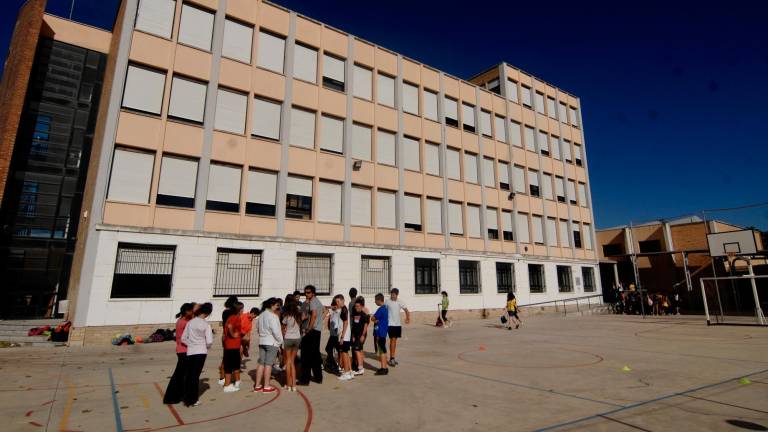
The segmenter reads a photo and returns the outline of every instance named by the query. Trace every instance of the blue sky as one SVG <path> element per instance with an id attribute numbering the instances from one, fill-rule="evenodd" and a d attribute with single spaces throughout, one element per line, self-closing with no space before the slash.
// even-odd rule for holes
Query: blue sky
<path id="1" fill-rule="evenodd" d="M 592 189 L 597 227 L 603 227 L 685 214 L 708 208 L 721 208 L 768 201 L 766 174 L 768 149 L 768 2 L 739 1 L 649 1 L 638 3 L 591 1 L 516 2 L 488 0 L 479 4 L 436 1 L 392 0 L 376 4 L 347 0 L 281 0 L 277 3 L 464 79 L 504 60 L 581 98 Z M 103 27 L 112 27 L 117 0 L 76 0 L 74 19 Z M 741 211 L 715 213 L 709 216 L 768 230 L 768 206 Z M 23 0 L 6 0 L 0 22 L 0 51 L 5 56 L 16 12 Z M 49 11 L 68 16 L 70 0 L 49 0 Z"/>

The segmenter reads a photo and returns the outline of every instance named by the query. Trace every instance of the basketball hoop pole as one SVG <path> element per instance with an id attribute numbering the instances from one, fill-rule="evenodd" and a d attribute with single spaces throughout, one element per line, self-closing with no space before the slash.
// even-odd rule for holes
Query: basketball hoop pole
<path id="1" fill-rule="evenodd" d="M 750 257 L 740 257 L 732 258 L 733 254 L 729 254 L 729 264 L 732 270 L 734 267 L 734 262 L 738 260 L 743 260 L 747 263 L 748 267 L 748 275 L 750 279 L 753 296 L 755 304 L 755 315 L 757 324 L 762 325 L 766 325 L 765 318 L 760 303 L 757 289 L 752 265 Z"/>

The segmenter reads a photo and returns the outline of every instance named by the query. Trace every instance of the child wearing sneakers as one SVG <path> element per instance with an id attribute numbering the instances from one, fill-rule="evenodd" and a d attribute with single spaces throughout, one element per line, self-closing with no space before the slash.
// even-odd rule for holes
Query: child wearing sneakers
<path id="1" fill-rule="evenodd" d="M 351 336 L 350 313 L 344 302 L 345 300 L 343 295 L 340 294 L 334 297 L 334 303 L 338 309 L 340 322 L 338 349 L 339 353 L 341 373 L 339 380 L 346 381 L 353 379 L 354 375 L 352 371 L 350 355 Z"/>
<path id="2" fill-rule="evenodd" d="M 352 373 L 355 375 L 364 375 L 364 362 L 363 347 L 367 334 L 369 322 L 369 317 L 364 310 L 364 300 L 361 298 L 357 298 L 354 303 L 354 309 L 351 314 L 351 349 L 357 361 L 357 369 Z"/>
<path id="3" fill-rule="evenodd" d="M 237 309 L 236 313 L 232 313 L 226 321 L 223 331 L 223 349 L 223 366 L 225 379 L 223 392 L 227 393 L 239 391 L 240 379 L 241 353 L 242 341 L 240 309 Z"/>
<path id="4" fill-rule="evenodd" d="M 379 293 L 375 296 L 375 304 L 379 307 L 372 318 L 374 325 L 374 344 L 376 348 L 376 352 L 379 357 L 380 363 L 380 367 L 375 374 L 379 376 L 388 374 L 387 353 L 386 341 L 388 332 L 388 309 L 385 303 L 383 294 Z"/>
<path id="5" fill-rule="evenodd" d="M 256 374 L 256 379 L 253 391 L 259 393 L 270 393 L 276 391 L 276 388 L 270 385 L 271 373 L 272 367 L 275 362 L 278 352 L 279 347 L 283 344 L 283 336 L 280 321 L 278 316 L 280 309 L 279 300 L 275 298 L 271 298 L 265 301 L 262 313 L 258 318 L 259 336 L 259 356 Z"/>

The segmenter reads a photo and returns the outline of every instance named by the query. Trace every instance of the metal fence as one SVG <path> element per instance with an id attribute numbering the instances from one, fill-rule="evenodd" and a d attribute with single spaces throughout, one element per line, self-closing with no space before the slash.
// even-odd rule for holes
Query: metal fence
<path id="1" fill-rule="evenodd" d="M 296 290 L 303 291 L 304 287 L 308 285 L 312 285 L 316 287 L 316 291 L 318 295 L 330 295 L 332 291 L 332 270 L 333 266 L 332 255 L 299 253 L 297 256 L 296 279 Z"/>
<path id="2" fill-rule="evenodd" d="M 161 298 L 170 297 L 175 253 L 175 246 L 140 245 L 120 243 L 118 247 L 111 294 L 111 298 Z"/>
<path id="3" fill-rule="evenodd" d="M 390 259 L 386 257 L 363 256 L 361 260 L 361 281 L 360 292 L 364 295 L 373 295 L 380 293 L 387 294 L 391 288 L 391 282 Z"/>
<path id="4" fill-rule="evenodd" d="M 213 294 L 216 297 L 223 297 L 232 295 L 241 296 L 258 296 L 260 292 L 262 257 L 262 251 L 252 250 L 225 249 L 221 248 L 217 250 L 216 270 Z"/>

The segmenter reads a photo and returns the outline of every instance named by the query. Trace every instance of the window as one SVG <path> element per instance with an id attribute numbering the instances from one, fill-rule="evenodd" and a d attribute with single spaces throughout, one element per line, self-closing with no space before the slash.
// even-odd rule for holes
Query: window
<path id="1" fill-rule="evenodd" d="M 422 231 L 421 204 L 421 197 L 413 195 L 405 195 L 404 200 L 404 212 L 405 216 L 404 221 L 404 226 L 406 230 L 420 232 Z"/>
<path id="2" fill-rule="evenodd" d="M 389 257 L 361 256 L 361 287 L 360 294 L 373 296 L 378 293 L 385 293 L 389 292 L 391 288 L 390 275 L 390 270 L 391 266 Z"/>
<path id="3" fill-rule="evenodd" d="M 603 255 L 607 257 L 620 255 L 624 255 L 624 249 L 622 244 L 607 244 L 603 246 Z"/>
<path id="4" fill-rule="evenodd" d="M 565 197 L 564 186 L 564 180 L 562 177 L 556 176 L 555 181 L 555 190 L 557 198 L 557 201 L 560 202 L 564 203 L 566 201 Z"/>
<path id="5" fill-rule="evenodd" d="M 462 103 L 462 113 L 463 129 L 470 132 L 476 132 L 475 108 L 474 106 L 464 103 Z"/>
<path id="6" fill-rule="evenodd" d="M 265 216 L 276 216 L 276 198 L 277 174 L 273 172 L 269 172 L 256 170 L 250 170 L 248 173 L 248 187 L 246 201 L 246 214 Z"/>
<path id="7" fill-rule="evenodd" d="M 542 193 L 544 198 L 549 200 L 553 200 L 552 181 L 552 176 L 546 173 L 542 173 Z"/>
<path id="8" fill-rule="evenodd" d="M 337 183 L 324 181 L 320 181 L 318 187 L 318 202 L 317 221 L 321 222 L 339 224 L 342 222 L 342 187 L 341 183 Z"/>
<path id="9" fill-rule="evenodd" d="M 574 157 L 575 163 L 578 167 L 583 165 L 582 156 L 581 146 L 577 144 L 574 144 Z"/>
<path id="10" fill-rule="evenodd" d="M 343 92 L 345 91 L 345 61 L 336 57 L 324 53 L 323 58 L 323 86 L 326 88 Z"/>
<path id="11" fill-rule="evenodd" d="M 414 274 L 415 278 L 415 282 L 414 286 L 416 294 L 438 294 L 440 288 L 439 259 L 421 258 L 414 258 L 414 265 L 415 269 Z"/>
<path id="12" fill-rule="evenodd" d="M 540 151 L 541 154 L 545 156 L 549 156 L 550 153 L 549 148 L 549 142 L 548 135 L 545 133 L 539 130 L 538 135 L 538 143 Z"/>
<path id="13" fill-rule="evenodd" d="M 576 205 L 577 204 L 577 200 L 575 187 L 575 183 L 574 181 L 569 179 L 567 182 L 567 187 L 568 197 L 570 204 Z"/>
<path id="14" fill-rule="evenodd" d="M 178 39 L 179 43 L 187 45 L 207 51 L 211 51 L 211 43 L 213 34 L 214 14 L 205 10 L 183 3 L 180 21 L 180 25 Z"/>
<path id="15" fill-rule="evenodd" d="M 354 64 L 353 72 L 354 76 L 353 85 L 353 96 L 367 100 L 372 100 L 372 76 L 373 74 L 371 70 Z"/>
<path id="16" fill-rule="evenodd" d="M 526 146 L 527 150 L 534 152 L 536 152 L 535 133 L 534 128 L 533 128 L 529 126 L 525 126 L 525 136 Z"/>
<path id="17" fill-rule="evenodd" d="M 462 203 L 450 202 L 448 207 L 449 225 L 450 234 L 455 235 L 463 236 L 464 232 L 463 227 Z"/>
<path id="18" fill-rule="evenodd" d="M 446 152 L 447 178 L 455 180 L 461 180 L 460 169 L 460 154 L 458 150 L 448 148 Z"/>
<path id="19" fill-rule="evenodd" d="M 478 183 L 478 165 L 477 156 L 473 154 L 469 153 L 464 153 L 464 178 L 466 182 L 474 183 Z"/>
<path id="20" fill-rule="evenodd" d="M 296 43 L 294 50 L 294 62 L 293 77 L 305 81 L 312 83 L 317 83 L 317 62 L 318 50 Z"/>
<path id="21" fill-rule="evenodd" d="M 284 73 L 285 43 L 285 38 L 264 31 L 260 31 L 258 37 L 257 58 L 256 56 L 257 66 L 282 74 Z"/>
<path id="22" fill-rule="evenodd" d="M 513 186 L 516 193 L 526 193 L 526 186 L 524 170 L 522 167 L 515 165 L 513 168 L 513 179 L 514 183 Z"/>
<path id="23" fill-rule="evenodd" d="M 394 107 L 395 105 L 395 78 L 379 73 L 377 75 L 377 99 L 378 103 L 385 106 Z"/>
<path id="24" fill-rule="evenodd" d="M 417 172 L 421 170 L 420 163 L 420 142 L 416 139 L 405 136 L 402 141 L 403 159 L 403 166 L 405 169 Z"/>
<path id="25" fill-rule="evenodd" d="M 556 268 L 557 270 L 558 288 L 559 292 L 564 293 L 573 292 L 572 270 L 570 266 L 562 266 L 558 265 Z"/>
<path id="26" fill-rule="evenodd" d="M 486 227 L 489 239 L 494 240 L 499 240 L 498 221 L 498 214 L 497 209 L 488 207 L 490 208 L 486 208 Z"/>
<path id="27" fill-rule="evenodd" d="M 246 63 L 251 63 L 253 31 L 253 26 L 243 24 L 237 21 L 227 18 L 224 27 L 224 35 L 222 51 L 223 56 Z"/>
<path id="28" fill-rule="evenodd" d="M 351 190 L 351 225 L 371 227 L 371 189 L 361 187 L 353 186 Z"/>
<path id="29" fill-rule="evenodd" d="M 423 100 L 424 108 L 424 117 L 437 122 L 438 120 L 438 95 L 434 92 L 425 89 L 423 93 L 424 101 Z"/>
<path id="30" fill-rule="evenodd" d="M 386 191 L 382 190 L 378 190 L 376 194 L 376 226 L 380 228 L 396 229 L 396 217 L 395 213 L 396 203 L 396 196 L 395 192 Z"/>
<path id="31" fill-rule="evenodd" d="M 446 97 L 444 99 L 444 107 L 445 123 L 450 126 L 458 127 L 458 107 L 457 100 Z"/>
<path id="32" fill-rule="evenodd" d="M 219 88 L 216 102 L 215 123 L 214 127 L 218 130 L 238 134 L 244 134 L 247 108 L 247 96 L 243 94 L 238 93 Z"/>
<path id="33" fill-rule="evenodd" d="M 439 145 L 427 142 L 424 147 L 425 155 L 424 153 L 425 165 L 425 172 L 432 175 L 439 176 L 441 175 L 440 164 L 439 151 Z"/>
<path id="34" fill-rule="evenodd" d="M 189 159 L 171 156 L 163 156 L 162 160 L 158 190 L 156 200 L 156 205 L 163 205 L 190 208 L 194 207 L 197 174 L 198 170 L 198 161 Z"/>
<path id="35" fill-rule="evenodd" d="M 176 3 L 174 0 L 141 0 L 139 4 L 135 28 L 167 39 L 171 39 Z"/>
<path id="36" fill-rule="evenodd" d="M 479 206 L 471 205 L 467 205 L 467 232 L 469 237 L 476 238 L 482 238 L 481 223 L 481 209 Z"/>
<path id="37" fill-rule="evenodd" d="M 495 164 L 493 158 L 483 158 L 483 172 L 484 184 L 485 186 L 495 188 L 496 186 L 495 175 L 494 170 Z"/>
<path id="38" fill-rule="evenodd" d="M 396 134 L 379 129 L 377 130 L 376 143 L 377 159 L 378 163 L 393 166 L 396 164 L 395 153 L 395 135 Z"/>
<path id="39" fill-rule="evenodd" d="M 568 226 L 568 220 L 559 220 L 560 231 L 560 235 L 561 247 L 570 247 L 570 238 Z"/>
<path id="40" fill-rule="evenodd" d="M 528 176 L 530 195 L 536 197 L 540 195 L 538 171 L 528 170 Z"/>
<path id="41" fill-rule="evenodd" d="M 582 207 L 587 207 L 586 186 L 584 183 L 579 182 L 578 185 L 579 202 Z"/>
<path id="42" fill-rule="evenodd" d="M 438 199 L 427 198 L 427 232 L 435 234 L 443 234 L 442 219 L 442 201 Z"/>
<path id="43" fill-rule="evenodd" d="M 262 252 L 257 250 L 246 250 L 222 248 L 217 248 L 216 268 L 213 292 L 213 297 L 226 297 L 232 295 L 247 297 L 256 297 L 260 295 Z"/>
<path id="44" fill-rule="evenodd" d="M 108 196 L 107 200 L 143 204 L 148 204 L 154 166 L 155 154 L 146 152 L 129 150 L 124 148 L 116 148 L 114 152 Z"/>
<path id="45" fill-rule="evenodd" d="M 523 148 L 522 147 L 521 127 L 520 124 L 514 121 L 510 121 L 510 143 L 515 146 Z"/>
<path id="46" fill-rule="evenodd" d="M 504 294 L 515 291 L 514 268 L 513 263 L 495 262 L 496 270 L 497 292 L 501 294 Z"/>
<path id="47" fill-rule="evenodd" d="M 547 218 L 546 223 L 546 242 L 548 246 L 556 247 L 558 243 L 557 240 L 557 223 L 556 219 L 552 218 Z"/>
<path id="48" fill-rule="evenodd" d="M 371 127 L 359 124 L 353 124 L 351 150 L 351 155 L 353 159 L 369 161 L 371 160 L 372 134 L 372 129 Z"/>
<path id="49" fill-rule="evenodd" d="M 583 224 L 584 236 L 584 240 L 585 246 L 587 250 L 593 250 L 591 225 L 589 224 Z"/>
<path id="50" fill-rule="evenodd" d="M 532 106 L 532 99 L 531 88 L 524 85 L 522 87 L 521 93 L 522 91 L 522 97 L 523 105 L 529 108 Z"/>
<path id="51" fill-rule="evenodd" d="M 565 103 L 560 102 L 558 106 L 559 121 L 563 123 L 568 124 L 568 122 L 567 107 Z"/>
<path id="52" fill-rule="evenodd" d="M 544 266 L 540 264 L 528 264 L 529 281 L 530 293 L 544 293 L 546 288 L 545 281 L 545 273 Z"/>
<path id="53" fill-rule="evenodd" d="M 275 140 L 280 140 L 281 112 L 281 103 L 254 97 L 252 111 L 252 135 Z"/>
<path id="54" fill-rule="evenodd" d="M 572 224 L 573 230 L 574 248 L 581 249 L 582 247 L 582 242 L 580 228 L 579 223 L 574 223 Z"/>
<path id="55" fill-rule="evenodd" d="M 289 136 L 289 144 L 304 148 L 315 149 L 315 112 L 294 107 L 291 110 L 291 118 Z"/>
<path id="56" fill-rule="evenodd" d="M 544 244 L 543 229 L 544 231 L 542 216 L 536 215 L 532 215 L 532 221 L 533 231 L 534 243 L 542 245 Z"/>
<path id="57" fill-rule="evenodd" d="M 545 114 L 545 105 L 544 96 L 541 92 L 536 92 L 535 94 L 535 98 L 536 110 L 538 113 Z"/>
<path id="58" fill-rule="evenodd" d="M 552 157 L 557 160 L 561 160 L 560 146 L 559 142 L 559 138 L 556 136 L 552 136 L 551 139 L 551 145 Z"/>
<path id="59" fill-rule="evenodd" d="M 639 241 L 639 247 L 640 253 L 647 253 L 662 252 L 662 246 L 660 240 L 646 240 L 644 241 Z"/>
<path id="60" fill-rule="evenodd" d="M 506 90 L 507 96 L 509 100 L 515 103 L 519 103 L 518 94 L 518 84 L 516 81 L 512 80 L 507 80 L 507 86 Z"/>
<path id="61" fill-rule="evenodd" d="M 292 176 L 288 176 L 286 194 L 286 218 L 312 220 L 312 193 L 313 187 L 311 179 L 307 178 Z"/>
<path id="62" fill-rule="evenodd" d="M 504 117 L 498 116 L 494 116 L 494 124 L 496 136 L 496 140 L 502 142 L 507 142 L 506 132 L 505 121 Z"/>
<path id="63" fill-rule="evenodd" d="M 405 82 L 403 82 L 403 111 L 415 115 L 419 116 L 419 86 Z"/>
<path id="64" fill-rule="evenodd" d="M 240 190 L 242 170 L 238 167 L 216 164 L 211 164 L 210 167 L 208 183 L 208 192 L 206 204 L 206 210 L 234 212 L 239 212 Z"/>
<path id="65" fill-rule="evenodd" d="M 122 105 L 125 108 L 136 110 L 158 115 L 161 113 L 165 86 L 166 73 L 158 70 L 141 67 L 134 65 L 129 65 L 127 72 Z"/>
<path id="66" fill-rule="evenodd" d="M 504 190 L 510 190 L 509 175 L 509 165 L 504 162 L 499 162 L 498 165 L 499 189 Z"/>
<path id="67" fill-rule="evenodd" d="M 557 115 L 556 104 L 555 99 L 550 97 L 547 97 L 547 111 L 550 118 L 556 119 Z"/>
<path id="68" fill-rule="evenodd" d="M 502 211 L 503 241 L 514 241 L 513 224 L 513 216 L 512 212 L 508 211 Z"/>
<path id="69" fill-rule="evenodd" d="M 564 139 L 563 146 L 563 157 L 566 162 L 571 163 L 572 161 L 571 143 L 569 141 L 565 140 Z"/>
<path id="70" fill-rule="evenodd" d="M 177 76 L 173 76 L 168 114 L 171 117 L 203 124 L 207 88 L 206 84 Z"/>
<path id="71" fill-rule="evenodd" d="M 169 298 L 171 294 L 173 270 L 175 254 L 175 246 L 144 245 L 123 243 L 118 243 L 116 260 L 110 298 Z"/>
<path id="72" fill-rule="evenodd" d="M 570 118 L 571 124 L 575 127 L 579 128 L 579 119 L 578 115 L 577 110 L 575 107 L 569 107 Z"/>
<path id="73" fill-rule="evenodd" d="M 500 83 L 499 79 L 493 79 L 487 83 L 487 89 L 492 92 L 499 95 L 501 94 Z"/>
<path id="74" fill-rule="evenodd" d="M 480 130 L 483 135 L 487 137 L 492 137 L 491 114 L 490 112 L 481 109 L 480 114 Z"/>
<path id="75" fill-rule="evenodd" d="M 596 287 L 594 273 L 594 269 L 590 267 L 582 267 L 582 275 L 584 290 L 584 292 L 596 292 Z"/>
<path id="76" fill-rule="evenodd" d="M 343 120 L 326 115 L 321 115 L 320 149 L 334 153 L 343 154 L 344 123 Z"/>
<path id="77" fill-rule="evenodd" d="M 530 234 L 529 229 L 528 214 L 524 213 L 518 213 L 516 217 L 517 240 L 522 243 L 530 243 Z"/>
<path id="78" fill-rule="evenodd" d="M 297 253 L 296 282 L 295 289 L 303 292 L 304 286 L 313 285 L 316 289 L 316 295 L 330 295 L 332 292 L 333 282 L 333 276 L 332 272 L 333 266 L 333 256 L 328 254 Z"/>
<path id="79" fill-rule="evenodd" d="M 480 263 L 477 261 L 473 261 L 459 260 L 459 272 L 460 294 L 478 294 L 480 291 Z"/>

